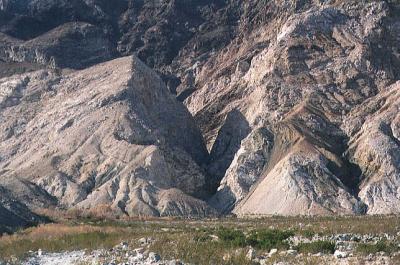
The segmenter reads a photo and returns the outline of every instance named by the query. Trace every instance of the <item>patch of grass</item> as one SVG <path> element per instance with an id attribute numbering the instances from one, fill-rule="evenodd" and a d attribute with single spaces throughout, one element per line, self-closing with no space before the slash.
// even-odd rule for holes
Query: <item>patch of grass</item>
<path id="1" fill-rule="evenodd" d="M 211 241 L 211 238 L 209 234 L 205 233 L 199 233 L 195 235 L 193 239 L 195 240 L 193 241 L 200 242 L 206 242 Z"/>
<path id="2" fill-rule="evenodd" d="M 332 265 L 332 264 L 331 260 L 326 260 L 322 257 L 305 256 L 299 257 L 301 256 L 283 256 L 275 255 L 273 256 L 267 260 L 266 265 L 286 264 L 295 265 Z M 350 265 L 354 265 L 356 264 L 352 264 Z"/>
<path id="3" fill-rule="evenodd" d="M 275 229 L 286 230 L 296 230 L 300 235 L 302 230 L 311 230 L 320 235 L 329 235 L 343 233 L 374 234 L 389 233 L 387 234 L 396 235 L 400 226 L 400 220 L 399 216 L 393 215 L 384 215 L 380 216 L 298 216 L 290 217 L 276 216 L 268 217 L 248 216 L 252 218 L 237 220 L 238 225 L 256 226 L 256 228 L 269 227 L 274 227 Z"/>
<path id="4" fill-rule="evenodd" d="M 273 248 L 283 249 L 287 249 L 289 245 L 288 244 L 288 243 L 284 241 L 295 234 L 294 233 L 290 231 L 273 230 L 267 229 L 263 229 L 265 230 L 260 230 L 252 231 L 249 235 L 246 241 L 247 244 L 259 249 L 270 250 Z"/>
<path id="5" fill-rule="evenodd" d="M 395 252 L 399 250 L 399 247 L 395 244 L 383 241 L 380 241 L 375 244 L 359 243 L 357 246 L 356 251 L 359 253 L 364 255 L 373 254 L 380 252 L 384 252 L 390 254 Z"/>
<path id="6" fill-rule="evenodd" d="M 60 216 L 60 224 L 47 224 L 20 231 L 12 235 L 0 237 L 0 261 L 7 260 L 12 256 L 21 257 L 30 250 L 35 251 L 40 248 L 46 251 L 60 251 L 80 249 L 95 249 L 112 247 L 123 241 L 129 242 L 133 248 L 139 247 L 138 239 L 149 236 L 155 240 L 150 246 L 150 250 L 159 254 L 165 259 L 180 259 L 185 262 L 195 264 L 250 264 L 245 258 L 248 246 L 252 245 L 261 252 L 271 248 L 287 248 L 285 238 L 293 234 L 312 237 L 314 232 L 323 235 L 343 233 L 377 234 L 388 233 L 396 236 L 400 223 L 400 219 L 396 216 L 330 217 L 283 217 L 277 216 L 254 219 L 238 219 L 234 218 L 212 219 L 192 219 L 166 218 L 162 219 L 148 218 L 130 218 L 115 220 L 97 218 L 65 219 Z M 325 245 L 321 243 L 314 243 L 313 245 L 301 244 L 298 251 L 306 253 L 315 253 L 327 251 L 331 253 L 333 249 L 332 245 Z M 293 264 L 310 264 L 319 258 L 305 255 L 302 257 L 308 260 L 304 263 L 295 263 L 297 258 L 293 257 Z M 213 240 L 213 235 L 217 235 L 220 240 Z M 385 245 L 394 246 L 385 241 Z M 382 251 L 381 247 L 377 248 Z"/>
<path id="7" fill-rule="evenodd" d="M 299 233 L 301 235 L 305 237 L 305 238 L 312 239 L 315 234 L 316 234 L 313 230 L 307 229 L 305 230 L 300 230 Z"/>
<path id="8" fill-rule="evenodd" d="M 251 246 L 259 249 L 268 250 L 275 248 L 284 249 L 288 248 L 288 243 L 284 241 L 295 234 L 291 231 L 285 231 L 274 229 L 262 229 L 252 230 L 247 236 L 240 230 L 233 229 L 229 228 L 220 228 L 217 232 L 219 239 L 223 242 L 225 246 L 234 247 L 240 247 Z"/>
<path id="9" fill-rule="evenodd" d="M 91 250 L 101 248 L 110 248 L 123 241 L 130 238 L 136 238 L 139 236 L 133 231 L 125 228 L 117 227 L 100 227 L 84 225 L 47 224 L 21 231 L 12 235 L 7 235 L 0 237 L 0 260 L 8 260 L 13 256 L 21 258 L 25 256 L 30 251 L 35 251 L 41 249 L 47 252 L 56 252 L 70 250 L 77 250 L 86 249 Z M 144 234 L 147 232 L 143 230 L 139 234 Z"/>
<path id="10" fill-rule="evenodd" d="M 320 253 L 329 254 L 333 254 L 335 250 L 335 245 L 333 242 L 327 241 L 314 241 L 316 242 L 306 243 L 302 243 L 297 246 L 297 250 L 301 253 L 309 253 L 313 254 Z"/>
<path id="11" fill-rule="evenodd" d="M 221 227 L 217 232 L 217 234 L 220 240 L 226 245 L 232 247 L 242 247 L 246 246 L 246 238 L 243 232 L 242 231 L 228 228 Z"/>
<path id="12" fill-rule="evenodd" d="M 150 250 L 160 254 L 163 259 L 174 259 L 178 258 L 186 263 L 195 264 L 238 264 L 249 265 L 252 263 L 245 258 L 246 253 L 246 249 L 232 247 L 232 241 L 235 242 L 235 240 L 230 241 L 228 238 L 237 238 L 232 236 L 233 233 L 224 231 L 223 233 L 227 236 L 227 241 L 209 241 L 205 242 L 193 240 L 195 234 L 185 233 L 167 233 L 163 234 L 150 246 Z M 224 256 L 229 258 L 224 258 Z"/>
<path id="13" fill-rule="evenodd" d="M 35 239 L 23 238 L 12 242 L 8 244 L 0 243 L 0 259 L 7 259 L 10 255 L 22 257 L 29 251 L 36 251 L 41 249 L 47 252 L 57 252 L 67 250 L 74 250 L 87 249 L 92 250 L 98 248 L 109 248 L 119 243 L 121 239 L 121 235 L 117 233 L 94 232 L 66 235 L 59 237 L 54 237 Z"/>

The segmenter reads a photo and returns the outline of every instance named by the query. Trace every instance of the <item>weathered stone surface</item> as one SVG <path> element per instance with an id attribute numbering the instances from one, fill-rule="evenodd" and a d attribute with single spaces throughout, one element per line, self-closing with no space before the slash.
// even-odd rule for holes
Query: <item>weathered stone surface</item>
<path id="1" fill-rule="evenodd" d="M 339 180 L 333 174 L 329 172 L 326 159 L 318 154 L 306 153 L 290 154 L 279 162 L 264 178 L 238 207 L 233 211 L 240 215 L 273 215 L 277 214 L 284 215 L 317 215 L 344 214 L 363 213 L 362 205 L 350 194 L 346 190 Z"/>
<path id="2" fill-rule="evenodd" d="M 15 199 L 11 192 L 0 186 L 0 234 L 9 233 L 14 231 L 18 229 L 37 224 L 41 222 L 45 221 L 45 219 L 40 217 L 29 210 L 27 206 Z"/>
<path id="3" fill-rule="evenodd" d="M 264 136 L 265 142 L 271 142 L 270 148 L 261 145 L 249 148 L 249 139 L 242 141 L 240 149 L 226 173 L 216 195 L 209 201 L 224 212 L 232 211 L 238 215 L 265 214 L 295 215 L 300 214 L 337 214 L 393 212 L 398 212 L 397 207 L 392 204 L 396 200 L 398 185 L 396 181 L 398 173 L 390 168 L 397 168 L 398 162 L 391 153 L 399 153 L 399 147 L 393 139 L 383 147 L 380 161 L 392 161 L 386 173 L 385 187 L 365 189 L 367 181 L 359 182 L 375 170 L 363 165 L 358 157 L 377 152 L 371 149 L 372 145 L 365 141 L 363 151 L 353 140 L 349 130 L 340 128 L 353 111 L 363 112 L 364 102 L 385 90 L 399 77 L 399 57 L 395 50 L 398 33 L 394 30 L 397 19 L 393 7 L 384 2 L 361 3 L 337 1 L 323 6 L 317 5 L 294 12 L 284 4 L 270 4 L 285 10 L 284 15 L 278 16 L 271 15 L 267 24 L 262 24 L 245 38 L 232 42 L 228 48 L 209 61 L 201 65 L 196 78 L 198 89 L 184 102 L 195 116 L 208 144 L 213 144 L 216 134 L 223 124 L 222 118 L 234 108 L 243 114 L 252 131 L 265 127 L 273 136 Z M 238 63 L 256 47 L 260 50 L 251 59 L 250 67 L 238 67 Z M 388 198 L 386 205 L 381 198 L 380 211 L 370 208 L 374 196 Z M 396 109 L 397 98 L 387 104 Z M 271 150 L 261 156 L 257 154 L 264 149 Z M 392 128 L 392 117 L 385 128 Z M 249 165 L 244 161 L 252 161 L 254 165 Z M 357 119 L 354 124 L 363 124 Z M 224 73 L 217 71 L 224 67 Z M 207 122 L 213 117 L 213 122 Z"/>
<path id="4" fill-rule="evenodd" d="M 68 68 L 81 69 L 110 59 L 114 56 L 115 51 L 112 47 L 110 42 L 104 35 L 100 29 L 92 25 L 85 23 L 66 23 L 38 37 L 25 42 L 3 35 L 4 41 L 1 48 L 1 60 L 9 62 L 23 62 L 34 63 L 47 66 L 51 68 Z"/>
<path id="5" fill-rule="evenodd" d="M 251 188 L 259 179 L 266 167 L 267 162 L 270 158 L 272 148 L 274 141 L 272 133 L 264 128 L 260 128 L 255 130 L 242 142 L 240 150 L 238 150 L 220 186 L 216 195 L 211 199 L 210 203 L 216 208 L 225 213 L 229 213 L 234 207 L 235 203 L 240 202 L 247 195 Z"/>
<path id="6" fill-rule="evenodd" d="M 400 212 L 400 137 L 400 116 L 399 112 L 400 108 L 400 82 L 398 82 L 366 101 L 363 105 L 356 108 L 350 113 L 344 124 L 344 126 L 351 137 L 349 150 L 350 158 L 361 167 L 362 173 L 359 196 L 367 205 L 369 214 L 383 214 L 396 213 Z"/>
<path id="7" fill-rule="evenodd" d="M 176 214 L 205 215 L 212 211 L 202 199 L 225 213 L 247 214 L 321 214 L 398 213 L 399 128 L 397 87 L 394 83 L 400 79 L 400 5 L 395 1 L 310 1 L 238 1 L 146 1 L 67 0 L 2 0 L 0 4 L 0 77 L 6 77 L 0 81 L 0 156 L 1 180 L 21 201 L 41 206 L 52 205 L 74 206 L 86 209 L 110 207 L 121 214 L 171 215 Z M 120 59 L 80 71 L 72 71 L 65 68 L 82 68 L 117 57 L 134 53 L 158 72 L 166 86 L 157 75 L 136 63 L 132 70 Z M 172 99 L 168 91 L 184 103 L 194 118 Z"/>
<path id="8" fill-rule="evenodd" d="M 126 57 L 83 70 L 65 75 L 59 75 L 51 71 L 41 71 L 0 80 L 1 102 L 1 119 L 5 121 L 0 126 L 1 138 L 0 151 L 2 174 L 1 182 L 10 187 L 24 184 L 15 181 L 16 178 L 28 181 L 57 199 L 59 205 L 93 210 L 97 207 L 107 206 L 114 210 L 131 215 L 167 215 L 171 214 L 186 215 L 205 215 L 213 211 L 203 202 L 188 195 L 201 198 L 207 195 L 205 191 L 206 177 L 199 166 L 206 158 L 207 154 L 202 138 L 189 113 L 169 93 L 160 78 L 136 58 Z"/>

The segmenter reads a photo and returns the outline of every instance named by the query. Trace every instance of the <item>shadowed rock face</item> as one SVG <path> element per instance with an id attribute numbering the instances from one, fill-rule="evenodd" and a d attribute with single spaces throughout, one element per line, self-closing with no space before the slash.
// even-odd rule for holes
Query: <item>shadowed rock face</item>
<path id="1" fill-rule="evenodd" d="M 399 139 L 400 133 L 400 118 L 399 114 L 400 106 L 400 83 L 398 82 L 366 101 L 363 105 L 352 110 L 345 121 L 344 126 L 351 137 L 350 145 L 348 150 L 350 158 L 359 165 L 362 171 L 359 197 L 368 205 L 368 213 L 373 214 L 387 214 L 395 212 L 399 213 L 399 204 L 400 192 L 399 188 L 400 166 L 400 143 Z"/>
<path id="2" fill-rule="evenodd" d="M 66 68 L 81 69 L 103 61 L 111 59 L 116 54 L 109 40 L 104 35 L 100 29 L 92 25 L 85 23 L 67 23 L 48 32 L 34 39 L 24 42 L 20 40 L 10 38 L 4 35 L 2 36 L 4 40 L 1 58 L 6 62 L 17 62 L 21 63 L 25 62 L 32 63 L 53 68 Z"/>
<path id="3" fill-rule="evenodd" d="M 239 111 L 233 110 L 228 114 L 224 123 L 219 132 L 210 152 L 208 171 L 209 175 L 213 178 L 211 183 L 209 184 L 214 191 L 218 187 L 220 182 L 228 168 L 230 166 L 235 155 L 238 151 L 240 147 L 242 140 L 247 136 L 250 131 L 250 129 L 246 119 Z"/>
<path id="4" fill-rule="evenodd" d="M 8 189 L 18 200 L 31 208 L 47 206 L 112 211 L 117 214 L 166 216 L 171 215 L 203 216 L 214 213 L 213 207 L 223 214 L 252 215 L 275 214 L 290 215 L 399 213 L 400 136 L 397 113 L 400 72 L 400 7 L 396 1 L 302 1 L 196 1 L 145 1 L 66 0 L 0 0 L 0 163 L 0 184 Z M 125 56 L 135 54 L 142 60 Z"/>
<path id="5" fill-rule="evenodd" d="M 27 206 L 15 199 L 11 192 L 4 188 L 0 186 L 0 232 L 1 234 L 13 232 L 16 228 L 22 228 L 40 223 L 46 221 L 45 219 L 31 212 L 31 211 Z"/>
<path id="6" fill-rule="evenodd" d="M 97 25 L 100 28 L 112 39 L 114 39 L 117 31 L 117 18 L 127 7 L 127 2 L 123 0 L 116 0 L 112 2 L 103 0 L 8 0 L 2 0 L 0 3 L 0 9 L 5 20 L 0 20 L 2 32 L 20 39 L 28 40 L 39 36 L 49 31 L 66 23 L 79 21 Z"/>

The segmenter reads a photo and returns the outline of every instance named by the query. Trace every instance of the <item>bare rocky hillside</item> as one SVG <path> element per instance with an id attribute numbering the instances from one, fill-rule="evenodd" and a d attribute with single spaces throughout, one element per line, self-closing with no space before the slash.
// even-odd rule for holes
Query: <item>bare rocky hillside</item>
<path id="1" fill-rule="evenodd" d="M 0 185 L 12 193 L 16 200 L 34 211 L 42 208 L 69 209 L 97 212 L 111 212 L 116 215 L 187 216 L 205 216 L 218 214 L 255 215 L 271 215 L 389 214 L 400 212 L 400 81 L 400 4 L 397 0 L 383 1 L 329 0 L 257 1 L 222 0 L 214 1 L 183 0 L 161 1 L 118 0 L 112 2 L 104 0 L 0 0 L 0 179 Z"/>

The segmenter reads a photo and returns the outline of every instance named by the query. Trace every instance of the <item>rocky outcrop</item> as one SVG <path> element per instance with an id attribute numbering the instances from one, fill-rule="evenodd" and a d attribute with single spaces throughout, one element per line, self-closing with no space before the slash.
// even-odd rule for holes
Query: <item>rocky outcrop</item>
<path id="1" fill-rule="evenodd" d="M 250 133 L 247 139 L 241 142 L 241 146 L 210 203 L 224 212 L 232 211 L 240 215 L 269 214 L 297 215 L 302 214 L 340 214 L 398 212 L 392 202 L 396 201 L 397 187 L 394 180 L 398 178 L 396 171 L 389 169 L 397 167 L 398 163 L 390 153 L 398 153 L 399 149 L 394 140 L 381 149 L 385 161 L 393 161 L 384 176 L 385 188 L 371 188 L 375 192 L 365 190 L 370 168 L 353 157 L 376 152 L 366 140 L 362 152 L 360 147 L 353 147 L 353 135 L 341 127 L 354 108 L 363 114 L 366 101 L 383 91 L 399 77 L 399 56 L 394 52 L 398 35 L 394 29 L 397 19 L 391 6 L 384 2 L 362 3 L 336 1 L 336 4 L 307 7 L 303 10 L 294 10 L 282 3 L 272 2 L 276 10 L 284 10 L 288 18 L 282 19 L 285 15 L 271 17 L 268 23 L 262 25 L 245 38 L 232 42 L 226 50 L 201 66 L 196 79 L 199 88 L 184 102 L 195 116 L 208 144 L 214 144 L 216 132 L 223 128 L 223 119 L 233 108 L 241 111 L 253 132 L 262 128 L 272 133 L 265 135 L 258 145 L 250 147 L 255 133 Z M 381 204 L 374 210 L 370 207 L 374 196 L 388 199 L 378 199 Z M 245 66 L 252 49 L 259 49 L 256 55 L 251 58 L 249 66 Z M 396 98 L 387 105 L 396 109 Z M 225 67 L 224 71 L 217 71 L 217 67 Z M 391 128 L 391 121 L 386 128 Z M 214 117 L 211 123 L 209 117 Z"/>
<path id="2" fill-rule="evenodd" d="M 45 219 L 31 212 L 31 211 L 27 206 L 15 199 L 11 192 L 0 186 L 0 232 L 1 234 L 14 232 L 18 229 L 37 224 L 41 222 L 45 222 Z"/>
<path id="3" fill-rule="evenodd" d="M 340 214 L 360 214 L 364 212 L 363 205 L 356 200 L 346 189 L 339 179 L 330 172 L 326 158 L 319 154 L 307 153 L 299 153 L 291 154 L 284 158 L 273 168 L 245 199 L 236 208 L 234 212 L 240 215 L 319 215 Z"/>
<path id="4" fill-rule="evenodd" d="M 229 213 L 237 202 L 243 200 L 250 190 L 250 188 L 258 182 L 261 175 L 267 166 L 267 164 L 271 157 L 271 153 L 274 143 L 274 136 L 265 128 L 260 128 L 255 130 L 242 142 L 240 150 L 238 150 L 229 168 L 226 172 L 224 179 L 221 183 L 216 195 L 212 198 L 211 203 L 213 205 L 223 213 Z"/>
<path id="5" fill-rule="evenodd" d="M 228 114 L 224 123 L 220 130 L 218 131 L 218 135 L 214 143 L 210 152 L 208 171 L 209 175 L 213 177 L 212 183 L 210 183 L 211 188 L 218 187 L 220 182 L 231 163 L 235 155 L 238 151 L 240 147 L 242 140 L 250 133 L 250 128 L 247 121 L 243 115 L 237 110 L 233 110 Z"/>
<path id="6" fill-rule="evenodd" d="M 1 50 L 1 60 L 8 62 L 24 62 L 33 63 L 46 66 L 52 68 L 68 68 L 79 69 L 87 67 L 97 63 L 111 59 L 115 53 L 109 41 L 104 35 L 100 29 L 92 25 L 85 23 L 67 23 L 36 38 L 25 42 L 3 35 L 4 41 Z"/>
<path id="7" fill-rule="evenodd" d="M 399 113 L 400 107 L 400 83 L 397 82 L 352 111 L 346 120 L 344 126 L 351 137 L 350 146 L 348 151 L 351 159 L 355 163 L 359 165 L 362 171 L 359 197 L 368 205 L 368 214 L 383 214 L 398 213 L 400 210 L 399 206 L 400 192 L 399 186 L 400 174 L 400 117 Z"/>
<path id="8" fill-rule="evenodd" d="M 0 165 L 3 170 L 1 182 L 10 189 L 14 190 L 25 183 L 15 179 L 22 179 L 54 198 L 60 206 L 94 210 L 98 207 L 108 207 L 120 214 L 137 215 L 191 215 L 202 216 L 214 212 L 200 198 L 207 196 L 205 185 L 207 178 L 200 166 L 208 156 L 200 133 L 187 110 L 170 95 L 160 78 L 136 58 L 126 57 L 66 75 L 59 75 L 55 72 L 46 70 L 0 80 L 0 90 L 2 95 L 0 116 L 5 122 L 1 124 Z M 43 197 L 43 201 L 48 204 L 49 200 Z"/>
<path id="9" fill-rule="evenodd" d="M 58 206 L 85 209 L 111 209 L 118 214 L 169 215 L 206 215 L 213 212 L 205 201 L 223 213 L 234 213 L 239 215 L 358 214 L 398 213 L 399 141 L 397 82 L 400 78 L 399 32 L 399 4 L 395 1 L 277 1 L 236 0 L 218 1 L 112 1 L 100 0 L 48 1 L 2 0 L 0 4 L 0 78 L 0 116 L 3 122 L 0 126 L 0 183 L 17 194 L 18 199 L 37 207 Z M 121 57 L 135 54 L 158 73 L 161 78 L 137 60 Z M 176 102 L 175 97 L 186 106 Z"/>
<path id="10" fill-rule="evenodd" d="M 45 33 L 66 23 L 78 21 L 96 25 L 100 28 L 110 40 L 115 40 L 118 31 L 117 26 L 118 23 L 116 18 L 128 7 L 127 1 L 121 0 L 116 0 L 111 3 L 105 0 L 34 0 L 30 1 L 22 0 L 2 0 L 0 3 L 0 31 L 19 39 L 27 40 L 35 38 Z"/>

